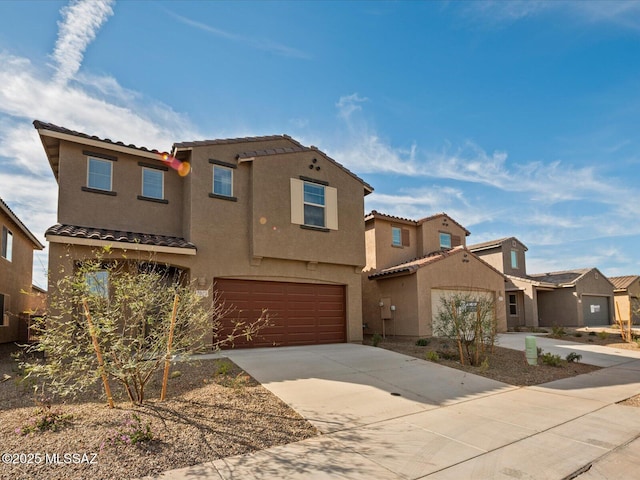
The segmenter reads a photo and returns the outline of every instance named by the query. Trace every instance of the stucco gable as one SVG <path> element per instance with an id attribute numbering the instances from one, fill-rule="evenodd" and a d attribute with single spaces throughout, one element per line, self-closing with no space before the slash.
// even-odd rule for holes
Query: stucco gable
<path id="1" fill-rule="evenodd" d="M 473 252 L 478 252 L 482 251 L 495 249 L 502 248 L 506 245 L 508 248 L 512 248 L 514 241 L 522 247 L 524 251 L 528 251 L 528 247 L 515 237 L 506 237 L 497 239 L 479 243 L 468 246 L 468 249 Z"/>
<path id="2" fill-rule="evenodd" d="M 44 247 L 33 234 L 10 208 L 0 197 L 0 209 L 22 232 L 32 243 L 35 249 L 42 250 Z"/>

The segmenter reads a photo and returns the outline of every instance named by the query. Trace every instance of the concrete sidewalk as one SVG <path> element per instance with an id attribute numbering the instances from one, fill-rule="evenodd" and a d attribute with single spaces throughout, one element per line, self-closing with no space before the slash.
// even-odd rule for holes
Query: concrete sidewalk
<path id="1" fill-rule="evenodd" d="M 524 351 L 525 347 L 525 338 L 528 336 L 535 336 L 538 347 L 542 348 L 544 352 L 548 352 L 559 355 L 564 359 L 569 353 L 574 352 L 582 355 L 581 363 L 605 367 L 620 365 L 635 360 L 640 360 L 640 351 L 614 348 L 603 346 L 546 337 L 547 334 L 536 334 L 519 332 L 515 333 L 509 333 L 499 334 L 497 337 L 497 345 L 501 347 Z"/>
<path id="2" fill-rule="evenodd" d="M 248 455 L 227 458 L 165 473 L 157 479 L 211 478 L 216 479 L 418 479 L 422 478 L 445 479 L 558 479 L 571 478 L 593 465 L 583 476 L 587 479 L 604 478 L 615 470 L 615 478 L 633 478 L 638 472 L 638 456 L 629 456 L 640 448 L 640 413 L 637 408 L 615 405 L 619 401 L 640 393 L 640 359 L 628 358 L 612 367 L 588 374 L 533 387 L 519 388 L 385 350 L 359 345 L 335 345 L 230 351 L 225 354 L 320 429 L 324 435 L 296 443 L 272 448 Z"/>

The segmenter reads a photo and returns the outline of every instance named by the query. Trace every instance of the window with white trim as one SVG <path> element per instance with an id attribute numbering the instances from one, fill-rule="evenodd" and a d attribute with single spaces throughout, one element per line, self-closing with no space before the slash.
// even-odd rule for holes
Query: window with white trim
<path id="1" fill-rule="evenodd" d="M 338 230 L 338 214 L 337 189 L 327 185 L 322 181 L 315 182 L 303 177 L 300 179 L 291 178 L 291 222 L 305 227 L 327 230 Z"/>
<path id="2" fill-rule="evenodd" d="M 402 231 L 400 227 L 395 227 L 391 226 L 392 232 L 392 245 L 395 246 L 402 246 Z"/>
<path id="3" fill-rule="evenodd" d="M 12 232 L 3 226 L 2 229 L 2 257 L 9 261 L 12 261 L 13 237 Z"/>
<path id="4" fill-rule="evenodd" d="M 233 169 L 218 165 L 213 165 L 213 194 L 229 197 L 233 197 Z"/>
<path id="5" fill-rule="evenodd" d="M 100 190 L 108 191 L 112 191 L 112 174 L 113 162 L 92 157 L 88 157 L 87 182 L 87 187 Z"/>
<path id="6" fill-rule="evenodd" d="M 155 199 L 164 199 L 164 172 L 161 170 L 144 167 L 142 169 L 142 196 Z"/>
<path id="7" fill-rule="evenodd" d="M 326 227 L 325 216 L 325 186 L 311 183 L 305 182 L 303 187 L 304 225 L 320 227 Z"/>
<path id="8" fill-rule="evenodd" d="M 442 232 L 440 232 L 439 235 L 440 248 L 443 249 L 450 249 L 452 244 L 451 241 L 451 234 Z"/>

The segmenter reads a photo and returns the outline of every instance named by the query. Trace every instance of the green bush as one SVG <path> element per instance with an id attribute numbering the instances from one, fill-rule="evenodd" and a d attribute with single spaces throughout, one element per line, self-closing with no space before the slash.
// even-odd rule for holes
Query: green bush
<path id="1" fill-rule="evenodd" d="M 566 335 L 566 332 L 562 326 L 559 326 L 555 325 L 557 326 L 552 326 L 552 337 L 558 338 Z"/>
<path id="2" fill-rule="evenodd" d="M 416 341 L 416 346 L 427 346 L 430 342 L 430 340 L 426 338 L 421 338 Z"/>
<path id="3" fill-rule="evenodd" d="M 581 354 L 577 354 L 576 352 L 570 352 L 566 357 L 567 362 L 571 363 L 574 362 L 578 362 L 581 360 L 582 356 Z"/>
<path id="4" fill-rule="evenodd" d="M 111 434 L 107 441 L 112 445 L 122 444 L 127 445 L 134 445 L 138 443 L 151 441 L 153 438 L 153 434 L 151 430 L 151 426 L 149 422 L 143 425 L 142 421 L 137 414 L 132 414 L 125 419 L 120 427 Z"/>
<path id="5" fill-rule="evenodd" d="M 438 352 L 434 351 L 428 351 L 426 354 L 425 359 L 434 362 L 438 362 L 440 359 Z"/>
<path id="6" fill-rule="evenodd" d="M 375 347 L 377 347 L 381 341 L 382 340 L 382 336 L 380 335 L 381 334 L 375 333 L 372 338 L 372 345 Z"/>
<path id="7" fill-rule="evenodd" d="M 597 333 L 597 335 L 601 340 L 605 340 L 607 339 L 609 335 L 608 332 L 604 331 L 601 331 Z"/>
<path id="8" fill-rule="evenodd" d="M 553 354 L 549 352 L 540 356 L 542 363 L 555 367 L 560 367 L 562 363 L 562 359 L 560 355 L 554 354 Z"/>

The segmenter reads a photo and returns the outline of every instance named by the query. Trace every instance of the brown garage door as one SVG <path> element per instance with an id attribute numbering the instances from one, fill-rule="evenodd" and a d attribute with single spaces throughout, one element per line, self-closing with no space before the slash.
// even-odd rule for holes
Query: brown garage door
<path id="1" fill-rule="evenodd" d="M 225 321 L 227 328 L 234 321 L 253 321 L 259 317 L 263 308 L 269 309 L 272 326 L 262 329 L 256 338 L 249 342 L 241 338 L 236 339 L 235 347 L 253 347 L 305 345 L 346 342 L 345 287 L 340 285 L 315 284 L 225 279 L 216 279 L 216 287 L 227 304 L 235 306 L 235 310 Z"/>

